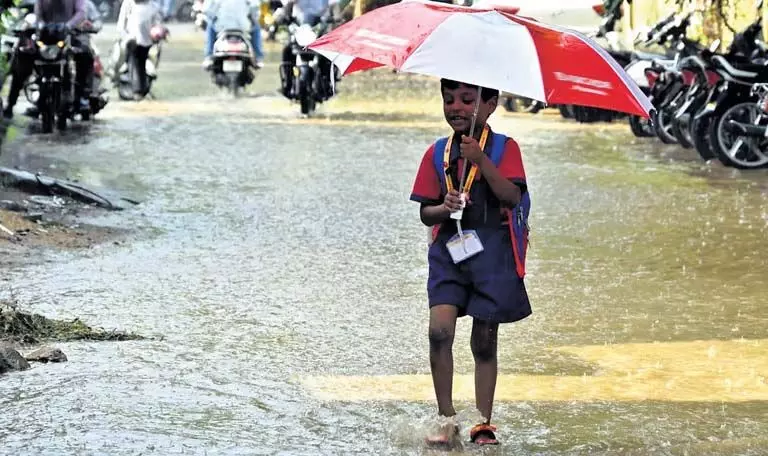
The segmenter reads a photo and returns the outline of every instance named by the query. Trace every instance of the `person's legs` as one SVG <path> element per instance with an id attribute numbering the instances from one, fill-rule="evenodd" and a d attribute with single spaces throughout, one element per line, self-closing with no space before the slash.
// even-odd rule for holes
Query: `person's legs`
<path id="1" fill-rule="evenodd" d="M 88 109 L 89 105 L 88 99 L 90 95 L 91 89 L 89 83 L 89 76 L 93 70 L 93 56 L 87 48 L 81 46 L 81 52 L 75 55 L 76 80 L 75 81 L 75 95 L 74 104 L 77 109 Z"/>
<path id="2" fill-rule="evenodd" d="M 138 80 L 134 86 L 134 94 L 142 97 L 146 96 L 148 89 L 148 84 L 146 68 L 146 63 L 150 48 L 149 46 L 143 46 L 137 45 L 134 49 L 135 62 Z"/>
<path id="3" fill-rule="evenodd" d="M 164 20 L 167 21 L 172 17 L 173 17 L 175 4 L 175 0 L 164 0 L 163 3 L 163 10 L 162 12 Z"/>
<path id="4" fill-rule="evenodd" d="M 428 334 L 429 342 L 429 358 L 432 377 L 438 408 L 438 415 L 449 417 L 456 414 L 452 401 L 453 359 L 452 352 L 458 308 L 452 305 L 442 304 L 430 307 L 430 314 Z"/>
<path id="5" fill-rule="evenodd" d="M 34 69 L 34 57 L 26 54 L 17 54 L 14 60 L 14 65 L 12 69 L 12 76 L 6 106 L 4 110 L 4 117 L 9 118 L 13 118 L 13 109 L 23 88 L 25 83 L 32 73 Z"/>
<path id="6" fill-rule="evenodd" d="M 452 395 L 453 377 L 453 358 L 452 351 L 457 317 L 463 316 L 469 294 L 468 283 L 459 266 L 454 264 L 442 238 L 438 240 L 430 246 L 428 258 L 429 268 L 429 275 L 427 284 L 430 313 L 428 336 L 429 340 L 429 355 L 432 378 L 435 392 L 439 416 L 449 418 L 443 422 L 436 433 L 427 437 L 427 443 L 440 445 L 451 444 L 458 433 L 458 427 L 454 419 L 456 412 L 453 405 Z"/>
<path id="7" fill-rule="evenodd" d="M 497 376 L 497 361 L 498 323 L 492 323 L 474 318 L 472 328 L 470 344 L 475 363 L 475 383 L 476 407 L 483 417 L 486 423 L 490 423 Z"/>
<path id="8" fill-rule="evenodd" d="M 251 46 L 252 46 L 256 62 L 256 66 L 259 68 L 263 67 L 264 53 L 263 54 L 262 42 L 261 29 L 258 21 L 253 27 L 251 31 Z"/>
<path id="9" fill-rule="evenodd" d="M 479 230 L 486 251 L 467 261 L 473 280 L 473 292 L 469 299 L 466 309 L 467 315 L 473 317 L 473 325 L 470 344 L 475 362 L 475 384 L 476 406 L 485 420 L 471 429 L 470 437 L 476 444 L 497 444 L 494 427 L 490 425 L 498 369 L 497 360 L 498 332 L 499 324 L 517 321 L 525 318 L 531 314 L 531 309 L 522 279 L 517 276 L 508 228 L 504 227 L 500 229 L 486 230 Z"/>
<path id="10" fill-rule="evenodd" d="M 211 58 L 217 33 L 214 28 L 213 24 L 209 21 L 206 28 L 206 38 L 204 50 L 204 58 L 203 65 L 206 69 L 210 66 L 211 62 Z"/>
<path id="11" fill-rule="evenodd" d="M 293 96 L 293 80 L 294 76 L 292 71 L 293 65 L 293 61 L 295 57 L 293 53 L 290 45 L 286 45 L 283 50 L 280 71 L 282 87 L 282 92 L 285 97 L 290 98 Z"/>

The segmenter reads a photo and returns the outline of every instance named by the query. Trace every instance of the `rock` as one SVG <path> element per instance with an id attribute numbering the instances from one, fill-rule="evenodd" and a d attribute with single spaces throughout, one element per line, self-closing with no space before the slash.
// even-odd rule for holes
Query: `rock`
<path id="1" fill-rule="evenodd" d="M 35 223 L 40 222 L 43 220 L 43 214 L 39 212 L 34 212 L 36 213 L 29 213 L 22 216 L 24 219 Z"/>
<path id="2" fill-rule="evenodd" d="M 0 209 L 16 212 L 24 212 L 27 210 L 24 206 L 17 202 L 9 200 L 0 200 Z"/>
<path id="3" fill-rule="evenodd" d="M 44 346 L 26 355 L 25 357 L 27 361 L 42 362 L 42 363 L 53 362 L 65 362 L 68 360 L 65 354 L 59 349 L 54 347 Z"/>
<path id="4" fill-rule="evenodd" d="M 30 365 L 27 361 L 11 344 L 0 342 L 0 374 L 11 371 L 17 371 L 29 369 Z"/>

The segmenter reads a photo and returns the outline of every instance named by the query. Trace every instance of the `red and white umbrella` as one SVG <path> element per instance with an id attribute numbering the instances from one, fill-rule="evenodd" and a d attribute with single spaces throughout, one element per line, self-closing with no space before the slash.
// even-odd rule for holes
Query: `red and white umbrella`
<path id="1" fill-rule="evenodd" d="M 421 0 L 404 0 L 398 3 L 373 10 L 316 39 L 307 47 L 331 59 L 343 75 L 387 65 L 403 72 L 415 73 L 450 79 L 503 91 L 550 104 L 565 104 L 598 107 L 648 117 L 652 105 L 636 84 L 600 45 L 580 33 L 493 9 L 472 8 Z"/>

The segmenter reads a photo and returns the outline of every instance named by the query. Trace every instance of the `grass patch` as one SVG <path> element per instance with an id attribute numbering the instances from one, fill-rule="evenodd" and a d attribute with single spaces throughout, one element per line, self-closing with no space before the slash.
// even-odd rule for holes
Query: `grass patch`
<path id="1" fill-rule="evenodd" d="M 22 311 L 13 303 L 0 301 L 0 341 L 4 340 L 22 344 L 37 344 L 43 342 L 53 341 L 62 342 L 79 340 L 108 341 L 142 340 L 146 338 L 134 333 L 90 327 L 77 318 L 68 321 L 50 319 L 41 315 Z"/>

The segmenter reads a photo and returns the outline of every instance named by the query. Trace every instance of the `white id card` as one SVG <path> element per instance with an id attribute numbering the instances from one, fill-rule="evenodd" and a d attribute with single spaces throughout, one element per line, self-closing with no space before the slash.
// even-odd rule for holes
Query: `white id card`
<path id="1" fill-rule="evenodd" d="M 484 248 L 479 238 L 474 230 L 468 230 L 463 232 L 463 243 L 458 234 L 453 236 L 447 243 L 446 245 L 455 265 L 483 251 Z"/>

